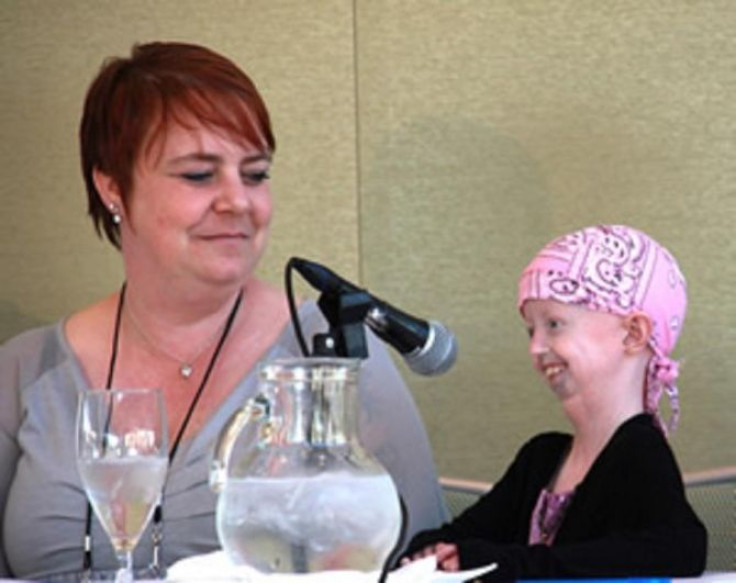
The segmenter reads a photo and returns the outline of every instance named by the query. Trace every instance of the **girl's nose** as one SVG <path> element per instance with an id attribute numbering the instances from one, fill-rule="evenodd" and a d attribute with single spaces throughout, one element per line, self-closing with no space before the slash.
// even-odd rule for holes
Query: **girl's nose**
<path id="1" fill-rule="evenodd" d="M 537 356 L 543 354 L 548 351 L 547 342 L 545 336 L 542 331 L 536 330 L 530 333 L 528 349 L 531 356 Z"/>

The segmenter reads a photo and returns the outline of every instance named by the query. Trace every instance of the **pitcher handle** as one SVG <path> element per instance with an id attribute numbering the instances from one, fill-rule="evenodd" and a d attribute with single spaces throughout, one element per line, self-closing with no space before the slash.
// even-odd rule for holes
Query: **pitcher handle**
<path id="1" fill-rule="evenodd" d="M 252 398 L 229 419 L 219 434 L 215 447 L 210 470 L 209 481 L 210 488 L 217 493 L 221 492 L 227 480 L 229 461 L 236 440 L 247 424 L 254 421 L 259 421 L 268 416 L 270 402 L 262 393 Z"/>

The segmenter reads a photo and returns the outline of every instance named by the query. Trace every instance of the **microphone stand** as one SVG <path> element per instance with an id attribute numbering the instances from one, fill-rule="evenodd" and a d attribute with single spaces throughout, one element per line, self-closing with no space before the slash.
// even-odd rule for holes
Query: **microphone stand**
<path id="1" fill-rule="evenodd" d="M 331 356 L 364 359 L 368 357 L 367 341 L 365 331 L 365 318 L 372 305 L 372 300 L 369 294 L 363 290 L 334 293 L 321 293 L 317 303 L 329 325 L 328 332 L 313 335 L 313 352 L 310 356 Z M 395 544 L 384 562 L 377 583 L 386 583 L 389 572 L 396 564 L 406 537 L 408 522 L 408 514 L 405 502 L 401 494 L 397 492 L 401 511 L 401 523 L 399 535 Z M 288 262 L 285 272 L 285 282 L 292 320 L 297 338 L 305 356 L 307 356 L 307 349 L 302 334 L 294 301 L 290 275 L 294 259 Z"/>
<path id="2" fill-rule="evenodd" d="M 368 354 L 364 322 L 366 314 L 372 306 L 372 299 L 367 292 L 361 290 L 352 292 L 343 292 L 336 294 L 321 293 L 317 303 L 329 324 L 329 332 L 314 334 L 313 339 L 313 356 L 335 356 L 366 359 Z M 391 569 L 395 566 L 405 539 L 408 521 L 407 510 L 403 497 L 397 491 L 401 512 L 401 526 L 397 541 L 384 562 L 377 583 L 385 583 Z"/>

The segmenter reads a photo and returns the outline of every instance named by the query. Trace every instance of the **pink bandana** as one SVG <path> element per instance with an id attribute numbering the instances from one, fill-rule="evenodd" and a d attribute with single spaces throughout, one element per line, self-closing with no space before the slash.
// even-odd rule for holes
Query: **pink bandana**
<path id="1" fill-rule="evenodd" d="M 523 272 L 519 282 L 518 305 L 520 309 L 528 299 L 548 299 L 624 316 L 637 311 L 645 312 L 652 319 L 653 329 L 650 344 L 654 354 L 649 363 L 645 401 L 645 410 L 653 414 L 665 434 L 675 428 L 679 414 L 678 392 L 675 383 L 678 373 L 678 363 L 668 357 L 674 347 L 683 325 L 687 305 L 686 282 L 675 260 L 668 251 L 644 233 L 627 226 L 615 225 L 602 225 L 583 229 L 556 239 L 543 248 Z M 663 392 L 667 393 L 670 400 L 671 416 L 667 425 L 662 421 L 658 405 Z"/>

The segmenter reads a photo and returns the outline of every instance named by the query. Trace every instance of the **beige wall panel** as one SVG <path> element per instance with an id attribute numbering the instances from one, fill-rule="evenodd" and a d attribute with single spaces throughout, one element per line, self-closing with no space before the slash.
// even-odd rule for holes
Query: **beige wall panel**
<path id="1" fill-rule="evenodd" d="M 677 356 L 685 358 L 681 380 L 682 423 L 673 441 L 684 470 L 734 463 L 736 392 L 733 388 L 736 311 L 733 221 L 736 216 L 736 100 L 736 5 L 728 2 L 588 1 L 509 0 L 505 1 L 375 0 L 358 3 L 358 48 L 361 233 L 362 273 L 367 284 L 408 310 L 442 319 L 455 328 L 461 347 L 458 365 L 446 376 L 430 380 L 408 376 L 428 424 L 441 473 L 480 479 L 496 479 L 521 441 L 543 428 L 567 428 L 553 396 L 533 373 L 526 352 L 526 334 L 515 307 L 516 279 L 534 252 L 554 236 L 596 222 L 623 222 L 642 228 L 673 250 L 690 282 L 691 308 Z"/>
<path id="2" fill-rule="evenodd" d="M 442 0 L 160 0 L 92 1 L 0 0 L 0 123 L 4 131 L 0 152 L 8 170 L 0 190 L 4 210 L 0 218 L 0 340 L 36 323 L 49 322 L 118 287 L 122 275 L 116 253 L 96 238 L 87 219 L 75 135 L 84 92 L 105 55 L 125 54 L 135 40 L 174 39 L 204 43 L 231 56 L 256 80 L 270 107 L 279 145 L 272 178 L 276 207 L 272 242 L 263 267 L 264 276 L 280 282 L 285 261 L 294 253 L 322 261 L 408 311 L 445 321 L 455 329 L 461 346 L 459 362 L 449 374 L 431 380 L 406 373 L 427 423 L 441 473 L 480 479 L 496 479 L 521 441 L 540 429 L 567 427 L 553 398 L 531 370 L 526 353 L 526 336 L 514 305 L 516 277 L 534 252 L 554 235 L 595 222 L 627 222 L 650 232 L 676 254 L 690 282 L 691 309 L 677 356 L 686 357 L 681 378 L 683 420 L 673 442 L 685 470 L 734 463 L 734 440 L 736 316 L 733 220 L 736 215 L 736 42 L 736 8 L 731 1 Z"/>
<path id="3" fill-rule="evenodd" d="M 122 275 L 119 258 L 109 245 L 97 240 L 86 214 L 86 202 L 79 166 L 76 134 L 84 93 L 103 60 L 110 55 L 127 54 L 133 42 L 163 39 L 203 43 L 233 58 L 253 77 L 269 104 L 277 140 L 277 156 L 271 176 L 276 209 L 272 240 L 263 267 L 264 276 L 280 282 L 287 257 L 297 254 L 324 258 L 350 275 L 357 274 L 357 233 L 353 26 L 352 4 L 341 0 L 322 0 L 306 3 L 299 0 L 165 0 L 159 1 L 3 0 L 0 15 L 0 81 L 0 121 L 3 131 L 0 154 L 8 171 L 0 189 L 4 209 L 0 221 L 0 264 L 4 275 L 0 293 L 0 340 L 31 325 L 53 320 L 119 287 Z"/>

